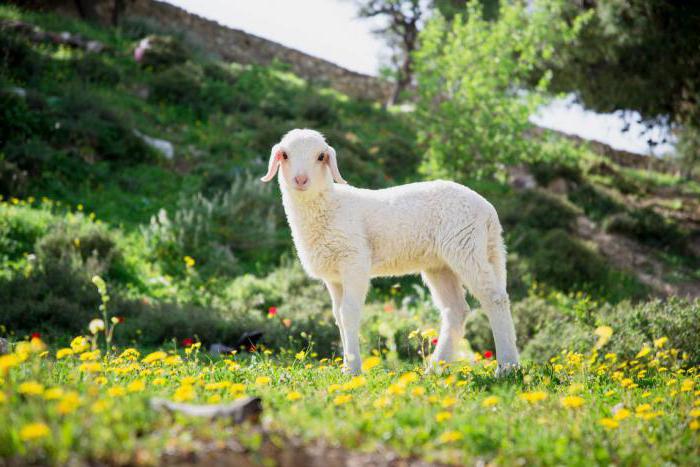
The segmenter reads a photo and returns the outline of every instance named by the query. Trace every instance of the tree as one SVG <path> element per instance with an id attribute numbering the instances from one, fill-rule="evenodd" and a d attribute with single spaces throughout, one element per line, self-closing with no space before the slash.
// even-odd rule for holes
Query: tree
<path id="1" fill-rule="evenodd" d="M 558 51 L 554 68 L 553 86 L 555 90 L 576 92 L 582 102 L 592 109 L 606 112 L 622 109 L 637 110 L 649 124 L 659 121 L 669 121 L 679 128 L 679 138 L 697 139 L 700 129 L 700 1 L 643 0 L 586 0 L 577 4 L 571 1 L 569 14 L 575 15 L 584 10 L 592 12 L 593 16 L 572 47 Z M 686 159 L 698 161 L 698 143 L 679 144 Z"/>
<path id="2" fill-rule="evenodd" d="M 376 33 L 386 35 L 396 52 L 394 59 L 397 66 L 397 72 L 396 85 L 390 103 L 397 102 L 401 93 L 411 85 L 413 74 L 413 53 L 418 43 L 419 25 L 426 12 L 430 7 L 431 2 L 423 0 L 358 0 L 359 11 L 358 16 L 365 18 L 384 17 L 387 21 L 387 25 L 374 31 Z"/>
<path id="3" fill-rule="evenodd" d="M 450 21 L 437 13 L 422 30 L 420 45 L 415 53 L 417 89 L 419 96 L 416 112 L 420 141 L 428 149 L 422 170 L 429 176 L 464 180 L 468 178 L 493 177 L 501 166 L 542 156 L 542 144 L 535 138 L 524 137 L 531 128 L 529 117 L 543 102 L 551 74 L 541 70 L 536 84 L 531 86 L 532 75 L 539 65 L 550 60 L 556 50 L 567 45 L 579 30 L 587 16 L 582 16 L 569 23 L 562 19 L 562 7 L 566 0 L 541 0 L 529 6 L 519 2 L 502 3 L 497 20 L 485 20 L 480 2 L 470 2 L 464 15 L 458 14 Z"/>

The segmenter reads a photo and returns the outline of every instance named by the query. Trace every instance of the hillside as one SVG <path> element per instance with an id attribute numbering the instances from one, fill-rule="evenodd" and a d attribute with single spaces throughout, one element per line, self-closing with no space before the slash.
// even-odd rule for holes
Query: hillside
<path id="1" fill-rule="evenodd" d="M 697 462 L 700 414 L 700 182 L 679 177 L 669 164 L 612 151 L 608 148 L 533 128 L 507 92 L 481 84 L 469 89 L 490 99 L 474 125 L 456 125 L 467 112 L 429 121 L 434 142 L 447 136 L 436 122 L 451 124 L 455 140 L 479 131 L 491 156 L 522 142 L 515 161 L 460 153 L 430 160 L 425 126 L 427 111 L 387 108 L 332 82 L 303 79 L 304 68 L 273 59 L 262 64 L 233 62 L 172 21 L 166 25 L 128 14 L 114 27 L 0 4 L 0 421 L 0 465 L 362 465 L 691 465 Z M 481 193 L 497 207 L 508 248 L 508 287 L 521 362 L 501 373 L 488 320 L 474 299 L 454 363 L 426 364 L 439 342 L 439 314 L 418 277 L 375 279 L 362 314 L 362 375 L 347 375 L 338 331 L 325 287 L 305 275 L 296 259 L 276 184 L 261 184 L 272 145 L 288 130 L 299 127 L 319 128 L 336 150 L 343 175 L 354 186 L 377 188 L 428 179 L 430 166 Z M 521 5 L 515 3 L 498 26 L 504 34 L 519 29 L 511 23 Z M 508 108 L 516 113 L 498 121 L 489 117 Z"/>
<path id="2" fill-rule="evenodd" d="M 417 143 L 412 116 L 308 82 L 291 73 L 283 63 L 265 67 L 223 62 L 210 56 L 201 43 L 144 18 L 128 17 L 119 28 L 104 28 L 64 17 L 2 7 L 2 117 L 0 187 L 3 197 L 0 229 L 2 268 L 0 299 L 5 304 L 0 323 L 17 335 L 38 331 L 58 338 L 78 331 L 81 322 L 94 314 L 98 299 L 88 279 L 98 273 L 108 281 L 114 305 L 128 319 L 119 339 L 143 339 L 150 343 L 196 335 L 206 343 L 235 341 L 248 327 L 265 327 L 265 309 L 276 305 L 293 317 L 299 343 L 304 326 L 328 315 L 327 301 L 319 285 L 308 281 L 297 268 L 276 187 L 261 186 L 256 177 L 263 172 L 269 148 L 283 133 L 294 127 L 314 127 L 324 132 L 337 150 L 343 172 L 352 184 L 376 188 L 422 179 L 418 170 L 422 152 Z M 698 295 L 699 184 L 662 171 L 629 167 L 557 135 L 538 135 L 563 154 L 557 161 L 527 162 L 511 170 L 510 179 L 461 180 L 494 202 L 504 223 L 509 251 L 510 291 L 514 301 L 579 294 L 593 303 L 637 302 L 655 296 Z M 409 308 L 422 301 L 418 279 L 376 280 L 369 309 Z M 139 64 L 134 58 L 134 47 L 147 36 L 154 44 Z M 145 142 L 150 137 L 171 143 L 174 154 L 163 153 Z M 335 331 L 328 321 L 316 333 L 334 342 Z M 489 339 L 472 336 L 472 345 L 488 345 Z M 265 337 L 273 347 L 281 336 L 271 334 Z"/>

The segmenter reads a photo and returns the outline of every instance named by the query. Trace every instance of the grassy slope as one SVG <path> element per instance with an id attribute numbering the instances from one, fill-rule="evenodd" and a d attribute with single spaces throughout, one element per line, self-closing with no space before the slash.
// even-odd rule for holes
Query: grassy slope
<path id="1" fill-rule="evenodd" d="M 44 260 L 50 245 L 89 256 L 85 246 L 92 237 L 113 239 L 118 253 L 100 273 L 110 282 L 111 310 L 128 318 L 117 332 L 118 340 L 152 347 L 174 338 L 197 336 L 208 342 L 230 342 L 250 328 L 264 328 L 270 347 L 299 350 L 311 344 L 324 355 L 337 353 L 337 337 L 322 287 L 305 279 L 299 268 L 275 261 L 243 263 L 243 271 L 259 275 L 207 276 L 203 257 L 191 269 L 179 258 L 160 258 L 145 239 L 144 228 L 161 207 L 174 212 L 182 196 L 225 191 L 240 171 L 262 172 L 270 145 L 291 127 L 310 126 L 324 130 L 338 150 L 344 175 L 356 185 L 378 187 L 418 179 L 419 154 L 409 116 L 387 112 L 370 103 L 353 101 L 328 89 L 320 90 L 279 69 L 244 69 L 228 65 L 206 72 L 208 61 L 201 53 L 189 52 L 202 86 L 193 99 L 139 98 L 141 90 L 163 84 L 161 72 L 141 69 L 130 57 L 138 26 L 117 30 L 97 28 L 77 21 L 0 7 L 0 17 L 29 21 L 51 31 L 69 30 L 105 42 L 111 49 L 90 66 L 102 73 L 85 73 L 83 52 L 47 45 L 28 45 L 36 53 L 35 72 L 23 75 L 3 68 L 3 87 L 14 84 L 30 90 L 30 105 L 9 101 L 33 131 L 12 131 L 15 147 L 2 140 L 5 160 L 31 161 L 43 154 L 22 185 L 3 185 L 5 199 L 0 205 L 0 296 L 7 305 L 0 318 L 12 340 L 38 330 L 54 345 L 85 329 L 83 324 L 93 317 L 100 300 L 89 281 L 92 268 L 84 259 L 73 269 L 53 269 Z M 554 374 L 549 366 L 533 366 L 514 385 L 497 383 L 486 370 L 454 375 L 466 384 L 430 376 L 408 386 L 425 386 L 426 396 L 394 396 L 389 408 L 375 408 L 397 376 L 374 369 L 365 385 L 349 391 L 353 401 L 336 407 L 328 386 L 349 382 L 339 371 L 311 361 L 311 369 L 284 355 L 274 359 L 258 355 L 231 374 L 221 362 L 179 365 L 161 388 L 148 366 L 131 368 L 122 378 L 107 370 L 107 386 L 125 386 L 138 376 L 146 379 L 146 391 L 131 395 L 129 409 L 96 413 L 94 402 L 119 405 L 92 376 L 81 376 L 75 361 L 25 364 L 7 374 L 0 411 L 13 420 L 0 434 L 4 454 L 63 460 L 69 455 L 127 462 L 147 450 L 158 452 L 171 437 L 183 443 L 189 426 L 205 438 L 217 435 L 208 427 L 181 420 L 173 426 L 143 408 L 149 394 L 172 396 L 183 376 L 204 374 L 207 379 L 245 382 L 249 393 L 262 395 L 273 425 L 298 435 L 330 437 L 348 447 L 373 449 L 382 443 L 404 455 L 420 453 L 429 458 L 461 462 L 483 457 L 507 464 L 519 459 L 555 463 L 621 462 L 654 464 L 664 460 L 688 464 L 698 439 L 688 430 L 691 395 L 673 392 L 669 373 L 642 377 L 630 372 L 641 388 L 624 390 L 606 374 L 595 378 L 589 369 L 572 368 L 573 374 Z M 672 215 L 685 209 L 684 199 L 700 192 L 697 184 L 662 174 L 633 171 L 602 160 L 583 147 L 564 146 L 570 157 L 531 168 L 542 185 L 562 176 L 571 188 L 565 197 L 542 191 L 518 193 L 502 183 L 463 180 L 495 202 L 506 226 L 510 255 L 512 296 L 524 300 L 515 307 L 521 335 L 531 339 L 541 361 L 560 350 L 546 344 L 559 335 L 564 346 L 576 341 L 576 350 L 589 349 L 594 327 L 613 319 L 620 329 L 627 325 L 626 313 L 636 313 L 634 332 L 624 329 L 619 351 L 633 355 L 643 344 L 667 334 L 675 346 L 694 352 L 693 325 L 697 309 L 681 304 L 648 310 L 603 307 L 599 302 L 645 297 L 646 291 L 629 272 L 622 272 L 576 238 L 573 220 L 581 214 L 602 223 L 613 214 L 635 214 L 650 195 L 663 193 L 663 218 L 623 224 L 621 230 L 643 243 L 646 252 L 671 265 L 679 282 L 697 279 L 698 261 L 685 253 L 686 223 Z M 414 280 L 376 282 L 367 311 L 364 344 L 415 358 L 417 345 L 408 338 L 409 330 L 435 323 L 436 316 L 422 290 L 413 289 Z M 71 414 L 59 415 L 53 404 L 17 394 L 18 383 L 32 379 L 78 391 L 81 401 Z M 145 149 L 118 152 L 120 139 L 128 138 L 132 128 L 175 143 L 176 160 L 167 161 Z M 597 424 L 620 401 L 631 409 L 659 398 L 652 408 L 666 413 L 654 420 L 632 417 L 610 433 Z M 40 419 L 49 424 L 53 434 L 34 443 L 18 440 L 20 426 Z M 583 383 L 584 410 L 561 409 L 558 400 L 573 383 Z M 480 314 L 467 328 L 475 349 L 493 348 Z M 449 395 L 460 399 L 448 421 L 431 422 Z M 516 398 L 518 393 L 543 388 L 550 398 L 532 406 Z M 120 137 L 110 142 L 117 153 L 109 160 L 99 148 L 101 137 L 113 130 Z M 562 269 L 551 269 L 552 250 L 569 252 Z M 45 129 L 58 120 L 79 129 L 57 135 Z M 277 306 L 281 318 L 291 317 L 291 325 L 264 317 L 268 306 Z M 494 393 L 502 400 L 486 412 L 480 403 Z M 444 431 L 459 431 L 462 440 L 441 443 Z M 271 386 L 254 386 L 256 376 L 272 376 Z M 678 235 L 679 242 L 670 247 L 663 242 L 664 235 Z M 285 399 L 291 390 L 304 396 L 295 404 Z M 208 401 L 209 392 L 198 387 L 196 401 Z M 413 366 L 405 361 L 390 369 L 402 373 Z M 97 122 L 107 125 L 96 133 L 84 133 Z M 547 328 L 537 316 L 557 316 Z M 587 293 L 570 299 L 558 291 Z M 108 369 L 123 364 L 107 360 Z M 602 396 L 612 387 L 616 395 Z M 39 148 L 17 153 L 17 148 Z"/>

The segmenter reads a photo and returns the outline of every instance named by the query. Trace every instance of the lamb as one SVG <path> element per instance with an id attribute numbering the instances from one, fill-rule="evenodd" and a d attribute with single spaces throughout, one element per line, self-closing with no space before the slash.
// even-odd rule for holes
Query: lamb
<path id="1" fill-rule="evenodd" d="M 318 131 L 307 129 L 296 129 L 289 132 L 272 148 L 267 173 L 261 180 L 269 183 L 277 173 L 284 208 L 299 258 L 307 274 L 324 282 L 332 299 L 332 310 L 341 336 L 345 371 L 354 374 L 361 373 L 359 333 L 361 312 L 372 277 L 421 273 L 441 314 L 441 325 L 437 344 L 431 359 L 431 368 L 438 369 L 440 363 L 453 361 L 456 343 L 463 337 L 465 320 L 469 309 L 465 296 L 465 288 L 478 299 L 487 314 L 494 337 L 498 364 L 497 375 L 519 365 L 519 357 L 506 287 L 505 251 L 500 223 L 495 208 L 480 195 L 465 186 L 449 181 L 420 182 L 378 190 L 361 189 L 348 185 L 339 172 L 335 151 Z"/>

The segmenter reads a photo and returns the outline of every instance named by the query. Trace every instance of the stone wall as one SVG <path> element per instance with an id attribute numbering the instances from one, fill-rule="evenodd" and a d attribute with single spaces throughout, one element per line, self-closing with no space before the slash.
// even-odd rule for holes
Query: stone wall
<path id="1" fill-rule="evenodd" d="M 226 27 L 166 3 L 153 0 L 129 0 L 126 5 L 125 15 L 147 17 L 167 27 L 184 31 L 194 36 L 209 50 L 219 55 L 226 60 L 246 64 L 270 65 L 275 60 L 289 64 L 292 71 L 303 78 L 326 84 L 353 97 L 381 101 L 385 101 L 389 98 L 392 88 L 391 84 L 378 78 L 351 71 L 325 60 L 311 56 L 266 39 L 239 30 Z"/>

